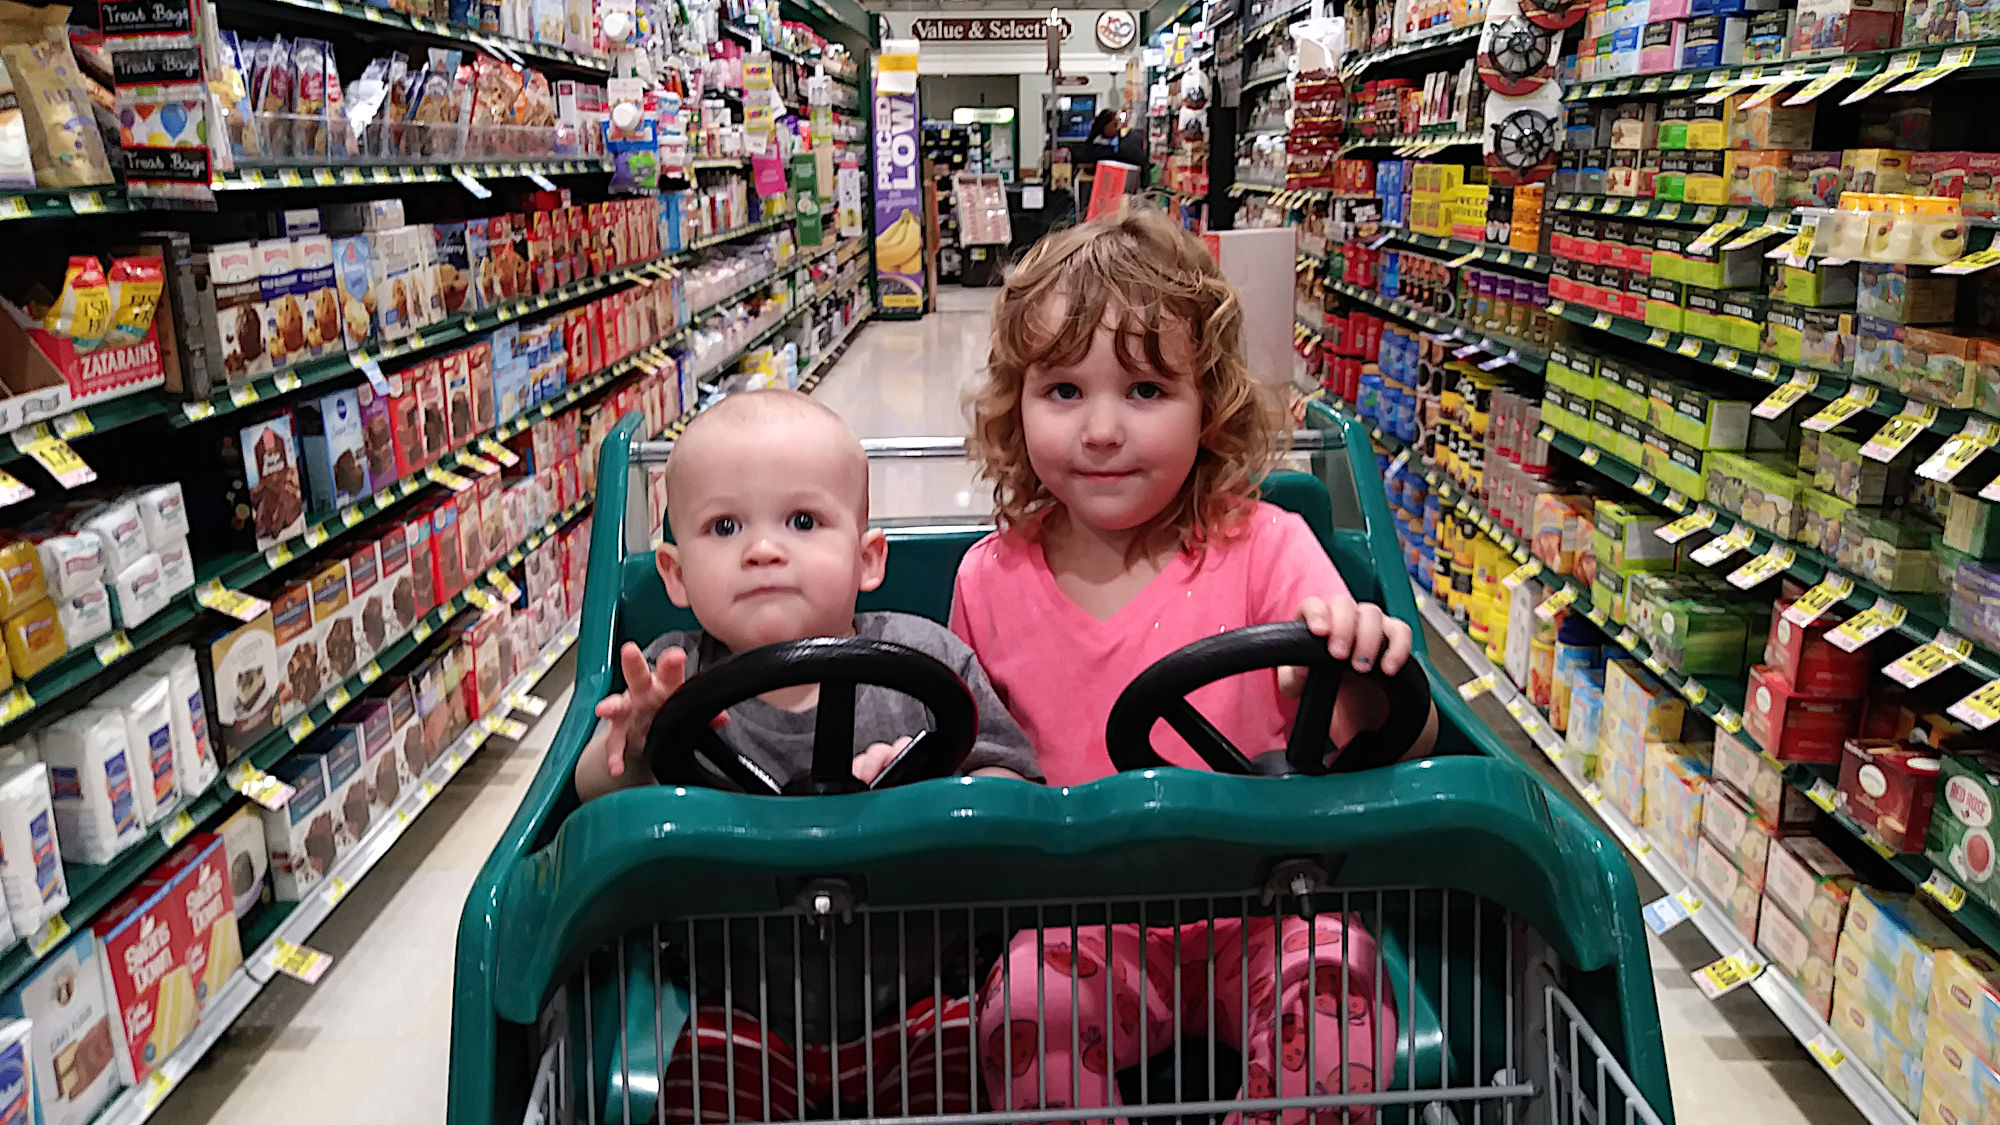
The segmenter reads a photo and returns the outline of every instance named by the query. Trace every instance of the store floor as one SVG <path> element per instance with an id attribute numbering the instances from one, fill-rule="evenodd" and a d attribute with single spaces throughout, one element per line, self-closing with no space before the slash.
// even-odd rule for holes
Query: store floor
<path id="1" fill-rule="evenodd" d="M 554 704 L 518 745 L 495 739 L 474 757 L 376 869 L 355 888 L 310 943 L 337 959 L 314 987 L 283 978 L 274 981 L 220 1045 L 166 1102 L 156 1120 L 176 1125 L 269 1125 L 433 1125 L 444 1117 L 456 924 L 472 880 L 521 799 L 569 699 L 570 661 L 563 662 L 538 690 Z M 1848 1125 L 1859 1116 L 1747 989 L 1710 1003 L 1692 986 L 1688 974 L 1713 956 L 1699 936 L 1687 927 L 1649 941 L 1679 1120 L 1694 1123 L 1752 1119 L 1759 1125 Z M 985 362 L 989 307 L 996 291 L 944 288 L 940 311 L 915 322 L 881 322 L 865 327 L 816 393 L 867 437 L 963 434 L 962 394 Z M 941 517 L 983 521 L 988 506 L 962 462 L 905 462 L 874 464 L 871 488 L 875 518 Z M 1515 724 L 1490 697 L 1477 703 L 1483 717 L 1518 749 L 1526 746 Z M 1429 645 L 1448 679 L 1468 678 L 1440 639 Z M 1644 873 L 1634 870 L 1644 897 L 1659 894 Z"/>

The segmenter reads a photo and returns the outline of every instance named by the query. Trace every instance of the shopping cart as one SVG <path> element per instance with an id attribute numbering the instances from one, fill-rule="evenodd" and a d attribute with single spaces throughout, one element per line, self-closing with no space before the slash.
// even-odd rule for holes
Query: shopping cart
<path id="1" fill-rule="evenodd" d="M 1066 791 L 995 779 L 937 780 L 855 796 L 769 798 L 688 786 L 627 790 L 578 807 L 568 778 L 594 727 L 593 703 L 618 687 L 616 647 L 692 623 L 668 603 L 652 568 L 644 472 L 665 450 L 636 442 L 630 418 L 604 442 L 574 699 L 528 796 L 479 876 L 460 924 L 448 1120 L 473 1123 L 836 1120 L 917 1123 L 1175 1119 L 1186 1122 L 1672 1122 L 1668 1082 L 1635 887 L 1616 845 L 1519 765 L 1433 672 L 1440 757 L 1335 777 L 1270 780 L 1173 769 L 1132 771 Z M 1149 950 L 1138 999 L 1162 1001 L 1166 1022 L 1139 1019 L 1137 1060 L 1115 1074 L 1119 1106 L 1076 1109 L 991 1088 L 976 1066 L 963 1003 L 990 980 L 1014 988 L 1001 946 L 1024 929 L 1077 956 L 1134 931 Z M 1375 463 L 1357 427 L 1318 411 L 1300 435 L 1314 471 L 1277 474 L 1266 496 L 1305 516 L 1355 592 L 1416 625 Z M 1252 993 L 1277 989 L 1278 962 L 1184 946 L 1267 921 L 1275 933 L 1370 935 L 1310 974 L 1305 1009 L 1371 1013 L 1384 1032 L 1377 1059 L 1355 1059 Z M 862 606 L 945 617 L 957 560 L 983 528 L 918 525 L 892 529 L 889 578 Z M 1285 1097 L 1231 1046 L 1264 1035 L 1269 1040 L 1329 1079 Z M 1030 1028 L 977 1047 L 1039 1056 L 1068 1035 L 1073 1057 L 1102 1068 L 1074 1025 L 1057 1025 L 1040 1003 Z M 1100 983 L 1072 963 L 1074 974 L 1036 983 L 1037 997 L 1075 1002 Z M 871 456 L 928 456 L 947 442 L 878 442 Z M 830 1071 L 808 1095 L 813 1052 Z"/>

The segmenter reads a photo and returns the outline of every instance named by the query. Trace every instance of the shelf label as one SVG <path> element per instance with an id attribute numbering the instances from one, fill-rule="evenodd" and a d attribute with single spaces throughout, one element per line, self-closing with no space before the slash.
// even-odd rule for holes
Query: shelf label
<path id="1" fill-rule="evenodd" d="M 1740 223 L 1726 217 L 1711 224 L 1687 246 L 1686 250 L 1689 255 L 1704 256 L 1711 252 L 1721 240 L 1734 231 L 1740 228 Z"/>
<path id="2" fill-rule="evenodd" d="M 1845 651 L 1853 652 L 1890 629 L 1900 626 L 1907 617 L 1907 608 L 1879 597 L 1875 604 L 1859 613 L 1828 633 L 1828 641 Z"/>
<path id="3" fill-rule="evenodd" d="M 426 470 L 425 478 L 433 483 L 442 484 L 455 493 L 462 492 L 472 487 L 472 482 L 462 477 L 434 465 Z"/>
<path id="4" fill-rule="evenodd" d="M 1963 907 L 1966 896 L 1965 890 L 1941 872 L 1933 871 L 1932 875 L 1920 885 L 1921 889 L 1952 913 L 1956 913 Z"/>
<path id="5" fill-rule="evenodd" d="M 316 984 L 330 967 L 333 960 L 331 955 L 280 937 L 274 939 L 272 951 L 267 956 L 267 962 L 272 969 L 310 985 Z"/>
<path id="6" fill-rule="evenodd" d="M 30 430 L 16 431 L 12 436 L 16 448 L 33 459 L 66 489 L 74 489 L 98 479 L 95 471 L 79 457 L 68 443 L 56 435 L 45 425 L 37 425 Z"/>
<path id="7" fill-rule="evenodd" d="M 1839 82 L 1851 76 L 1858 67 L 1858 60 L 1850 55 L 1817 77 L 1783 103 L 1787 106 L 1802 105 L 1820 96 Z"/>
<path id="8" fill-rule="evenodd" d="M 1903 93 L 1918 90 L 1956 71 L 1970 66 L 1978 49 L 1972 45 L 1958 45 L 1945 50 L 1939 62 L 1892 88 L 1891 93 Z"/>
<path id="9" fill-rule="evenodd" d="M 1839 397 L 1803 423 L 1805 429 L 1821 432 L 1829 431 L 1861 411 L 1874 404 L 1879 397 L 1879 389 L 1871 385 L 1852 385 Z"/>
<path id="10" fill-rule="evenodd" d="M 479 441 L 479 448 L 489 457 L 508 467 L 512 467 L 520 464 L 520 457 L 512 451 L 491 438 Z"/>
<path id="11" fill-rule="evenodd" d="M 1663 935 L 1688 919 L 1692 912 L 1687 904 L 1691 900 L 1695 909 L 1699 909 L 1702 901 L 1684 891 L 1678 894 L 1665 896 L 1645 906 L 1641 912 L 1649 928 L 1656 934 Z"/>
<path id="12" fill-rule="evenodd" d="M 196 600 L 205 607 L 225 614 L 247 623 L 254 621 L 269 609 L 269 603 L 262 599 L 224 587 L 219 580 L 212 579 L 196 588 Z"/>
<path id="13" fill-rule="evenodd" d="M 1831 812 L 1835 809 L 1837 789 L 1833 782 L 1824 778 L 1816 780 L 1806 794 L 1809 799 L 1825 811 Z"/>
<path id="14" fill-rule="evenodd" d="M 1675 544 L 1697 532 L 1707 530 L 1716 522 L 1717 516 L 1715 510 L 1705 505 L 1700 505 L 1694 512 L 1655 529 L 1656 536 L 1668 544 Z"/>
<path id="15" fill-rule="evenodd" d="M 1966 468 L 1982 453 L 1992 448 L 1996 440 L 1992 424 L 1982 418 L 1969 421 L 1965 430 L 1947 439 L 1917 470 L 1919 476 L 1942 483 L 1948 483 Z"/>
<path id="16" fill-rule="evenodd" d="M 1578 459 L 1587 466 L 1596 466 L 1601 459 L 1601 453 L 1595 446 L 1585 446 L 1578 455 Z"/>
<path id="17" fill-rule="evenodd" d="M 459 455 L 458 460 L 460 465 L 471 468 L 482 476 L 492 476 L 500 471 L 500 466 L 496 463 L 470 452 L 466 452 Z"/>
<path id="18" fill-rule="evenodd" d="M 1984 731 L 2000 720 L 2000 678 L 1983 685 L 1948 708 L 1947 714 L 1966 723 L 1975 729 Z"/>
<path id="19" fill-rule="evenodd" d="M 1708 691 L 1704 685 L 1698 681 L 1690 679 L 1683 682 L 1680 689 L 1684 697 L 1690 702 L 1698 706 L 1708 698 Z"/>
<path id="20" fill-rule="evenodd" d="M 24 685 L 17 684 L 5 697 L 0 698 L 0 726 L 12 723 L 33 710 L 37 703 Z"/>
<path id="21" fill-rule="evenodd" d="M 1961 276 L 1981 271 L 2000 263 L 2000 243 L 1963 256 L 1947 265 L 1936 267 L 1933 272 L 1938 275 L 1953 276 Z"/>
<path id="22" fill-rule="evenodd" d="M 1542 564 L 1536 560 L 1531 560 L 1507 575 L 1502 580 L 1503 587 L 1509 590 L 1516 590 L 1525 582 L 1539 575 L 1543 569 Z"/>
<path id="23" fill-rule="evenodd" d="M 21 482 L 16 476 L 4 470 L 0 470 L 0 507 L 10 506 L 35 496 L 35 490 Z"/>
<path id="24" fill-rule="evenodd" d="M 497 720 L 491 728 L 491 732 L 505 738 L 515 741 L 525 738 L 529 730 L 528 725 L 517 719 L 503 718 Z"/>
<path id="25" fill-rule="evenodd" d="M 1935 639 L 1910 651 L 1884 668 L 1884 674 L 1905 687 L 1912 688 L 1967 660 L 1972 652 L 1972 642 L 1941 630 Z"/>
<path id="26" fill-rule="evenodd" d="M 329 906 L 337 905 L 347 894 L 351 889 L 351 883 L 345 878 L 335 876 L 328 880 L 325 896 Z"/>
<path id="27" fill-rule="evenodd" d="M 1458 686 L 1458 692 L 1463 700 L 1469 702 L 1491 691 L 1497 685 L 1498 679 L 1497 674 L 1489 672 Z"/>
<path id="28" fill-rule="evenodd" d="M 1904 449 L 1938 417 L 1938 407 L 1932 404 L 1912 404 L 1908 404 L 1863 445 L 1862 452 L 1872 459 L 1887 463 Z"/>
<path id="29" fill-rule="evenodd" d="M 1915 69 L 1920 57 L 1918 52 L 1908 52 L 1894 57 L 1884 69 L 1866 80 L 1862 85 L 1841 100 L 1840 105 L 1847 105 L 1859 101 L 1872 95 L 1904 75 Z"/>
<path id="30" fill-rule="evenodd" d="M 532 716 L 538 717 L 545 713 L 549 705 L 547 700 L 529 693 L 519 692 L 509 692 L 505 698 L 506 705 L 514 710 L 526 712 Z"/>
<path id="31" fill-rule="evenodd" d="M 1754 540 L 1754 531 L 1747 525 L 1736 525 L 1731 531 L 1710 541 L 1692 552 L 1689 557 L 1702 565 L 1712 567 L 1749 547 Z"/>
<path id="32" fill-rule="evenodd" d="M 1790 380 L 1775 389 L 1754 407 L 1752 412 L 1756 417 L 1768 420 L 1776 419 L 1789 410 L 1817 385 L 1818 377 L 1816 373 L 1796 370 Z"/>
<path id="33" fill-rule="evenodd" d="M 288 726 L 287 731 L 288 736 L 295 745 L 302 741 L 316 729 L 317 725 L 310 715 L 301 715 Z"/>
<path id="34" fill-rule="evenodd" d="M 171 849 L 196 829 L 196 823 L 190 811 L 182 810 L 173 817 L 161 831 L 162 842 Z"/>
<path id="35" fill-rule="evenodd" d="M 1730 574 L 1726 580 L 1740 589 L 1747 590 L 1789 569 L 1796 558 L 1796 550 L 1788 545 L 1780 543 L 1772 546 L 1765 552 Z"/>
<path id="36" fill-rule="evenodd" d="M 231 788 L 264 808 L 274 811 L 283 810 L 294 793 L 294 789 L 276 778 L 256 768 L 248 761 L 240 761 L 227 772 L 227 781 Z"/>
<path id="37" fill-rule="evenodd" d="M 1705 343 L 1696 337 L 1682 336 L 1674 349 L 1679 355 L 1690 358 L 1699 357 Z"/>
<path id="38" fill-rule="evenodd" d="M 130 654 L 134 647 L 127 633 L 123 630 L 116 630 L 108 637 L 96 643 L 94 653 L 101 666 L 108 666 Z"/>
<path id="39" fill-rule="evenodd" d="M 45 956 L 71 935 L 71 926 L 59 912 L 47 921 L 29 940 L 29 950 L 34 957 L 39 958 Z"/>
<path id="40" fill-rule="evenodd" d="M 1731 707 L 1724 706 L 1719 708 L 1715 716 L 1715 724 L 1732 734 L 1740 733 L 1743 727 L 1743 720 L 1741 714 Z"/>
<path id="41" fill-rule="evenodd" d="M 1765 968 L 1760 961 L 1746 955 L 1729 955 L 1694 972 L 1692 978 L 1697 986 L 1709 999 L 1714 1000 L 1755 979 Z"/>
<path id="42" fill-rule="evenodd" d="M 1802 595 L 1783 611 L 1783 617 L 1798 627 L 1805 628 L 1852 593 L 1854 586 L 1853 580 L 1843 575 L 1830 573 L 1819 583 Z"/>
<path id="43" fill-rule="evenodd" d="M 1553 621 L 1559 613 L 1565 610 L 1577 599 L 1577 588 L 1566 585 L 1557 590 L 1535 607 L 1535 614 L 1544 620 Z"/>

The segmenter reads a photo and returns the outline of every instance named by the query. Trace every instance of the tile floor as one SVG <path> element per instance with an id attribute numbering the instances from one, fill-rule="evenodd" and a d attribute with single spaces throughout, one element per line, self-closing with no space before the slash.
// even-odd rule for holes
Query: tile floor
<path id="1" fill-rule="evenodd" d="M 473 877 L 521 798 L 569 698 L 566 664 L 552 673 L 542 692 L 555 703 L 523 743 L 490 742 L 315 936 L 312 944 L 337 957 L 329 973 L 313 988 L 282 978 L 270 986 L 212 1056 L 167 1102 L 157 1120 L 171 1124 L 263 1125 L 278 1114 L 290 1125 L 425 1125 L 443 1120 L 456 922 Z M 1760 1125 L 1845 1125 L 1860 1118 L 1747 989 L 1713 1004 L 1692 987 L 1687 974 L 1713 956 L 1691 927 L 1650 942 L 1679 1120 L 1703 1124 L 1748 1115 Z M 951 289 L 941 295 L 942 311 L 917 321 L 865 327 L 818 393 L 866 436 L 958 435 L 964 432 L 962 396 L 984 360 L 991 291 Z M 984 518 L 987 502 L 962 462 L 878 462 L 872 472 L 873 515 L 881 519 Z M 1496 731 L 1519 732 L 1491 698 L 1479 702 Z M 1441 664 L 1456 663 L 1443 643 L 1432 641 Z M 1638 871 L 1642 894 L 1658 893 Z"/>

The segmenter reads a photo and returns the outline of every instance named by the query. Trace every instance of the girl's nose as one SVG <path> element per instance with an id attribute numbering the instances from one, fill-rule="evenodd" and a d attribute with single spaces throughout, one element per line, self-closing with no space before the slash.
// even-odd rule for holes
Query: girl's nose
<path id="1" fill-rule="evenodd" d="M 1084 443 L 1094 446 L 1115 446 L 1122 443 L 1122 425 L 1115 407 L 1100 406 L 1092 408 L 1086 416 L 1083 433 Z"/>

